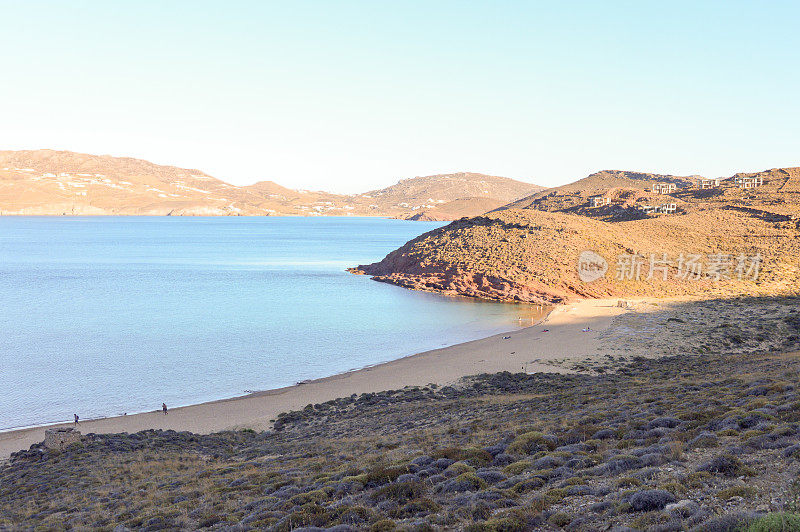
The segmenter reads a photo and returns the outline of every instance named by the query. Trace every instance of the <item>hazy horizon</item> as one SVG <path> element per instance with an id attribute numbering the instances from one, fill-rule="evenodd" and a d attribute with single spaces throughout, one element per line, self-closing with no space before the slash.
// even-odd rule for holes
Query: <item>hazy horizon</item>
<path id="1" fill-rule="evenodd" d="M 553 5 L 522 2 L 461 4 L 456 2 L 385 4 L 366 2 L 278 2 L 188 3 L 118 5 L 89 1 L 73 2 L 0 3 L 5 20 L 12 22 L 0 37 L 5 53 L 0 61 L 6 83 L 0 84 L 0 104 L 5 126 L 0 132 L 0 149 L 51 149 L 140 158 L 159 164 L 196 168 L 239 186 L 268 179 L 291 188 L 356 193 L 385 187 L 407 177 L 466 171 L 502 176 L 551 187 L 606 169 L 714 177 L 797 164 L 799 106 L 795 94 L 800 37 L 793 29 L 800 8 L 788 2 L 761 6 L 743 2 L 673 3 L 667 6 L 622 3 Z"/>

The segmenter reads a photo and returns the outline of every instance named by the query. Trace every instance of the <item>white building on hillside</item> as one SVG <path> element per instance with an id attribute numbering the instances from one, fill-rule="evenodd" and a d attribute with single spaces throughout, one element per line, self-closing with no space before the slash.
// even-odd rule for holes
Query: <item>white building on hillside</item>
<path id="1" fill-rule="evenodd" d="M 672 193 L 676 191 L 676 185 L 673 183 L 654 183 L 652 186 L 652 192 L 660 194 L 667 194 Z"/>

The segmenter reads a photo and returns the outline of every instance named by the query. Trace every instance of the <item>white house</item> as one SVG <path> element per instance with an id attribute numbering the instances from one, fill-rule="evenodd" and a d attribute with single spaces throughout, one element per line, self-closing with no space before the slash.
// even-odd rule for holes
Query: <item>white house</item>
<path id="1" fill-rule="evenodd" d="M 652 186 L 652 192 L 660 194 L 667 194 L 672 193 L 676 191 L 676 185 L 673 183 L 654 183 Z"/>
<path id="2" fill-rule="evenodd" d="M 754 176 L 752 177 L 736 177 L 735 181 L 739 188 L 744 189 L 755 188 L 763 185 L 763 176 Z"/>

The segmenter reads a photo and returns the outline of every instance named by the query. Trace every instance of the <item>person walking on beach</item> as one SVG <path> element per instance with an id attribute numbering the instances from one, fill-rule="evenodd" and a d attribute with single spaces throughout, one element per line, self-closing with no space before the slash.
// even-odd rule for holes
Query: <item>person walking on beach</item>
<path id="1" fill-rule="evenodd" d="M 74 417 L 74 423 L 75 425 L 79 425 L 79 417 L 75 412 Z"/>
<path id="2" fill-rule="evenodd" d="M 167 406 L 165 403 L 162 403 L 162 410 L 164 415 L 167 415 L 168 411 Z"/>

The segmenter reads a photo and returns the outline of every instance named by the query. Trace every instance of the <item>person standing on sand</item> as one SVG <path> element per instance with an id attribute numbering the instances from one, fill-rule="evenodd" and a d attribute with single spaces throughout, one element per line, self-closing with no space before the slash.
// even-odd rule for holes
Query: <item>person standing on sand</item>
<path id="1" fill-rule="evenodd" d="M 164 403 L 162 403 L 162 410 L 164 415 L 167 415 L 168 411 L 167 409 L 167 405 Z"/>
<path id="2" fill-rule="evenodd" d="M 79 425 L 79 417 L 75 412 L 74 417 L 74 423 L 75 425 Z"/>

